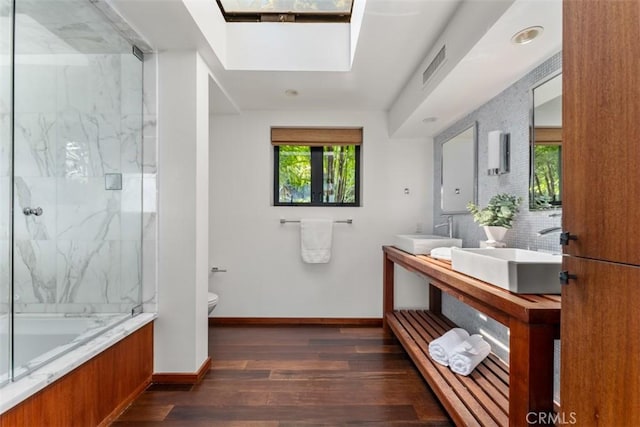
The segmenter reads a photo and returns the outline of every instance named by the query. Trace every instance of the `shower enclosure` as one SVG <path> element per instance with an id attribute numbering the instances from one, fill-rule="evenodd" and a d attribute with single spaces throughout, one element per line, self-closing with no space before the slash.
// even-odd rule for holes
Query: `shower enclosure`
<path id="1" fill-rule="evenodd" d="M 91 0 L 0 0 L 0 380 L 0 386 L 17 379 L 131 316 L 141 305 L 142 196 L 142 58 Z"/>

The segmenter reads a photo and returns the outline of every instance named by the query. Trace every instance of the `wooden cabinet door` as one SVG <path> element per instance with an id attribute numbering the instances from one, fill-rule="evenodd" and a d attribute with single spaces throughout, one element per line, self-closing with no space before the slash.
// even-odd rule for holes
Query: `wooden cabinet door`
<path id="1" fill-rule="evenodd" d="M 563 229 L 578 237 L 566 247 L 565 252 L 572 255 L 640 265 L 640 2 L 636 0 L 564 0 L 563 17 Z"/>
<path id="2" fill-rule="evenodd" d="M 578 426 L 640 426 L 640 267 L 569 257 L 563 260 L 564 269 L 578 277 L 562 288 L 561 356 L 561 410 L 566 420 L 573 416 Z"/>

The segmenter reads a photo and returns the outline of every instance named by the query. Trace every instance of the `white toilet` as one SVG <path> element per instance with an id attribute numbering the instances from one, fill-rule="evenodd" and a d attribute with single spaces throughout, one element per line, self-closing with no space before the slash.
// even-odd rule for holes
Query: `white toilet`
<path id="1" fill-rule="evenodd" d="M 212 312 L 216 306 L 218 302 L 218 295 L 214 293 L 210 292 L 208 292 L 208 312 L 210 316 Z"/>

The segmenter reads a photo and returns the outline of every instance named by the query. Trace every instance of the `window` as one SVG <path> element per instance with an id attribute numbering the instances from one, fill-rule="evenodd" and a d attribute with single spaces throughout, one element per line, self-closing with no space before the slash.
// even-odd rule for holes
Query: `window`
<path id="1" fill-rule="evenodd" d="M 271 138 L 274 149 L 274 206 L 360 206 L 359 192 L 360 186 L 360 148 L 362 141 L 362 128 L 335 129 L 323 128 L 271 128 Z"/>
<path id="2" fill-rule="evenodd" d="M 263 1 L 249 0 L 216 0 L 227 22 L 350 22 L 353 0 L 267 0 Z"/>

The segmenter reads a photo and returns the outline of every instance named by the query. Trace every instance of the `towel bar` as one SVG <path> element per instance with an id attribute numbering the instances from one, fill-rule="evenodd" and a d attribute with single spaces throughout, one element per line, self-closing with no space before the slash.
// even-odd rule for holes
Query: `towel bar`
<path id="1" fill-rule="evenodd" d="M 299 223 L 302 221 L 298 220 L 289 220 L 282 218 L 280 220 L 280 224 L 291 223 Z M 343 220 L 335 220 L 332 222 L 337 223 L 342 223 L 351 224 L 353 223 L 353 219 L 347 219 Z"/>

